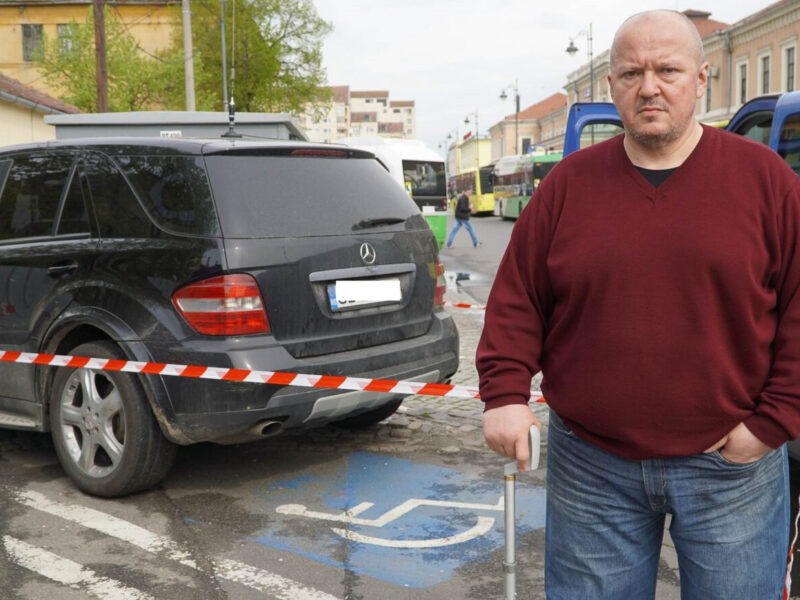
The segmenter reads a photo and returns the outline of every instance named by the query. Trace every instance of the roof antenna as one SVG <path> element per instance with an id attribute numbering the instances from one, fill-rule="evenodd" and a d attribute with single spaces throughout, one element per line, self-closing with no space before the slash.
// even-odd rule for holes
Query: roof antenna
<path id="1" fill-rule="evenodd" d="M 228 108 L 229 130 L 220 137 L 227 138 L 240 138 L 243 136 L 235 131 L 234 127 L 235 121 L 235 105 L 233 96 L 231 95 L 229 102 Z"/>
<path id="2" fill-rule="evenodd" d="M 235 78 L 235 49 L 236 45 L 235 40 L 236 29 L 235 20 L 235 0 L 232 0 L 232 48 L 231 71 L 231 94 L 228 106 L 229 130 L 220 137 L 227 138 L 240 138 L 243 136 L 234 130 L 235 114 L 234 92 Z"/>

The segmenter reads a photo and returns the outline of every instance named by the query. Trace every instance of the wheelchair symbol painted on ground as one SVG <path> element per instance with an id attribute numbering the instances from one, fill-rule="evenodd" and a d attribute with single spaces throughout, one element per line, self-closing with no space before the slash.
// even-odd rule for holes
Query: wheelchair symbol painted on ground
<path id="1" fill-rule="evenodd" d="M 295 471 L 259 490 L 247 503 L 253 514 L 268 516 L 264 527 L 247 535 L 247 540 L 282 551 L 288 551 L 304 558 L 396 585 L 413 588 L 427 588 L 448 580 L 461 568 L 484 561 L 503 546 L 502 463 L 498 462 L 497 473 L 477 474 L 472 466 L 467 471 L 368 452 L 355 452 L 345 456 L 320 461 L 301 472 Z M 543 487 L 521 482 L 517 488 L 517 532 L 520 537 L 544 527 L 546 494 Z"/>
<path id="2" fill-rule="evenodd" d="M 335 522 L 380 528 L 402 517 L 413 510 L 424 506 L 461 509 L 471 511 L 503 511 L 503 498 L 502 495 L 496 504 L 465 503 L 411 498 L 375 519 L 362 519 L 357 516 L 375 506 L 370 502 L 364 502 L 346 511 L 336 514 L 309 510 L 304 505 L 292 504 L 283 505 L 276 508 L 277 513 Z M 399 548 L 433 548 L 454 545 L 480 537 L 491 530 L 495 522 L 494 517 L 478 516 L 475 526 L 461 533 L 439 538 L 411 540 L 393 540 L 369 536 L 347 529 L 331 527 L 332 531 L 346 540 L 386 547 Z"/>

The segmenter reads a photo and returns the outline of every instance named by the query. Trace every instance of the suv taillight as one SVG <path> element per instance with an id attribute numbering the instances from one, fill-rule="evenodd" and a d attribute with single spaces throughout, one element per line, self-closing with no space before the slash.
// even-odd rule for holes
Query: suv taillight
<path id="1" fill-rule="evenodd" d="M 434 308 L 440 308 L 444 306 L 444 296 L 446 289 L 446 281 L 444 276 L 445 270 L 443 265 L 437 256 L 435 267 L 436 271 L 436 285 L 433 304 Z"/>
<path id="2" fill-rule="evenodd" d="M 173 304 L 193 329 L 202 334 L 221 336 L 228 336 L 267 333 L 270 329 L 259 288 L 254 278 L 246 274 L 231 274 L 201 280 L 187 285 L 177 290 L 172 296 Z"/>

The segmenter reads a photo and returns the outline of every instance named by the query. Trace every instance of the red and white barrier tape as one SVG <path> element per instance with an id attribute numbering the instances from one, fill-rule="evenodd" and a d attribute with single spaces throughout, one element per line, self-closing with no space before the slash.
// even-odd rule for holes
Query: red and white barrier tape
<path id="1" fill-rule="evenodd" d="M 47 366 L 85 368 L 109 371 L 117 371 L 147 374 L 266 384 L 287 385 L 303 387 L 394 393 L 400 394 L 479 399 L 478 387 L 433 383 L 363 378 L 342 376 L 292 373 L 148 362 L 60 355 L 0 351 L 0 362 L 33 364 Z M 532 396 L 532 401 L 545 402 L 541 396 Z"/>
<path id="2" fill-rule="evenodd" d="M 456 308 L 468 309 L 481 310 L 486 310 L 486 306 L 482 305 L 476 305 L 465 303 L 444 302 L 444 306 L 450 306 Z"/>

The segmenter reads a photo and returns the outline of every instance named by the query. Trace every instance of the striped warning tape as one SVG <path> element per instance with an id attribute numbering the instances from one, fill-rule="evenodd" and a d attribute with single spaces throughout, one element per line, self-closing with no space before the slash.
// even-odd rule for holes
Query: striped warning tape
<path id="1" fill-rule="evenodd" d="M 33 364 L 47 366 L 85 368 L 109 371 L 115 371 L 229 381 L 317 388 L 393 393 L 408 395 L 423 395 L 443 397 L 480 399 L 478 387 L 436 383 L 364 378 L 343 376 L 294 373 L 162 363 L 48 354 L 1 351 L 0 362 Z M 544 402 L 544 398 L 535 395 L 530 398 L 537 402 Z"/>
<path id="2" fill-rule="evenodd" d="M 486 310 L 486 305 L 476 305 L 465 303 L 444 302 L 444 305 L 456 308 L 468 309 L 481 310 Z"/>

